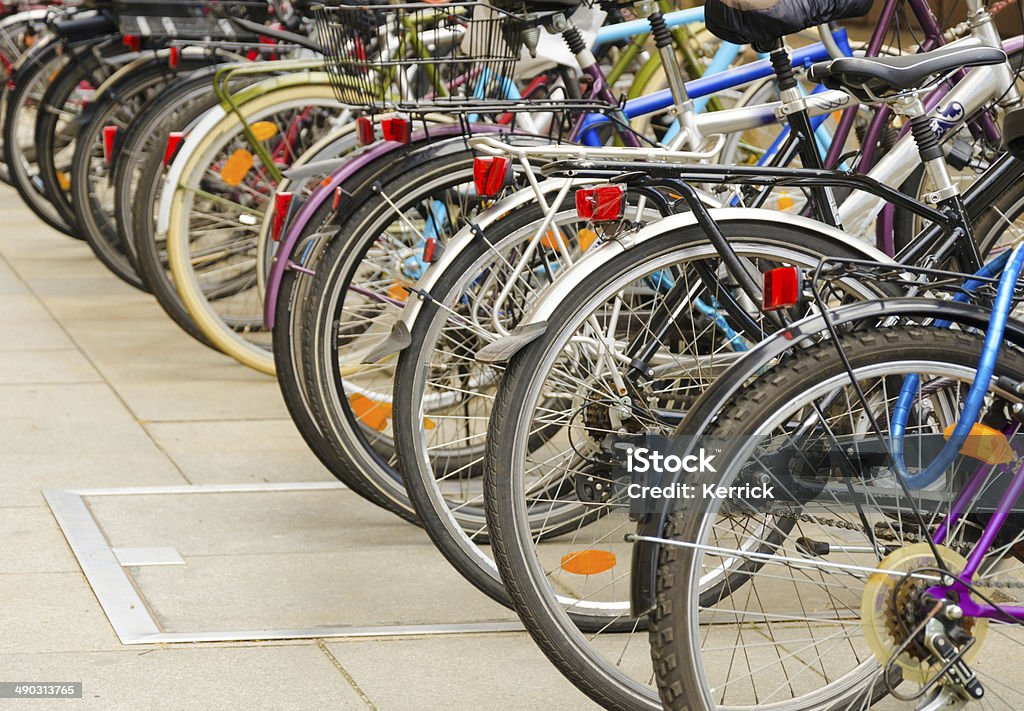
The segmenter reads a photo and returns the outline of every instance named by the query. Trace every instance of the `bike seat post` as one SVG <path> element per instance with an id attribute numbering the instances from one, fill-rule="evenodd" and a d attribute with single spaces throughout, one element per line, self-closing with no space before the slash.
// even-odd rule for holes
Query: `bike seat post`
<path id="1" fill-rule="evenodd" d="M 898 114 L 907 118 L 910 124 L 910 130 L 916 144 L 927 175 L 933 187 L 933 191 L 924 196 L 925 202 L 934 205 L 959 195 L 959 189 L 950 175 L 944 153 L 932 127 L 932 122 L 919 96 L 915 93 L 897 96 L 892 102 L 893 110 Z"/>
<path id="2" fill-rule="evenodd" d="M 760 52 L 767 52 L 776 77 L 781 101 L 777 113 L 778 119 L 787 123 L 794 138 L 798 141 L 797 148 L 804 168 L 824 168 L 823 161 L 807 108 L 806 98 L 801 91 L 794 72 L 789 53 L 781 38 L 766 46 L 755 45 L 755 49 Z M 838 215 L 838 205 L 831 187 L 823 186 L 810 189 L 811 199 L 818 217 L 832 226 L 839 226 Z"/>
<path id="3" fill-rule="evenodd" d="M 894 112 L 908 119 L 911 133 L 917 146 L 926 174 L 933 189 L 922 197 L 924 202 L 934 206 L 956 220 L 949 237 L 949 245 L 955 245 L 966 270 L 972 271 L 982 264 L 981 256 L 972 234 L 959 188 L 950 175 L 945 155 L 932 126 L 932 121 L 919 96 L 918 91 L 901 94 L 888 100 Z M 940 248 L 938 253 L 943 253 L 946 249 Z"/>
<path id="4" fill-rule="evenodd" d="M 650 0 L 644 0 L 634 5 L 638 14 L 646 17 L 649 23 L 674 102 L 674 109 L 683 129 L 680 136 L 685 135 L 690 148 L 698 148 L 703 138 L 697 125 L 694 105 L 688 95 L 683 74 L 677 60 L 673 38 L 665 20 L 664 15 Z"/>

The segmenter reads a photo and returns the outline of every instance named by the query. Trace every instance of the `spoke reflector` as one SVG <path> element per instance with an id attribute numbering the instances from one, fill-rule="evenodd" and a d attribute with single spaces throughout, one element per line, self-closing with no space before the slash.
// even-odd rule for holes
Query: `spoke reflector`
<path id="1" fill-rule="evenodd" d="M 387 421 L 392 412 L 391 404 L 372 400 L 360 394 L 356 393 L 349 397 L 349 403 L 357 419 L 368 427 L 377 431 L 384 431 L 387 427 Z"/>
<path id="2" fill-rule="evenodd" d="M 567 572 L 578 575 L 592 575 L 605 572 L 615 567 L 617 561 L 615 554 L 610 551 L 594 549 L 590 549 L 567 554 L 562 557 L 560 567 Z"/>
<path id="3" fill-rule="evenodd" d="M 584 228 L 578 231 L 578 240 L 581 251 L 585 251 L 589 249 L 592 244 L 597 240 L 598 234 L 592 230 Z"/>
<path id="4" fill-rule="evenodd" d="M 278 128 L 275 123 L 268 121 L 260 121 L 252 124 L 251 129 L 255 138 L 260 141 L 265 141 L 275 136 L 278 132 Z"/>
<path id="5" fill-rule="evenodd" d="M 980 423 L 975 423 L 960 450 L 960 454 L 980 461 L 990 465 L 1005 464 L 1013 461 L 1013 451 L 1009 444 L 1005 435 L 998 430 Z M 955 424 L 947 427 L 943 433 L 945 439 L 949 441 L 956 426 Z"/>
<path id="6" fill-rule="evenodd" d="M 546 232 L 541 239 L 540 244 L 546 248 L 556 250 L 560 248 L 559 243 L 561 241 L 553 228 Z"/>
<path id="7" fill-rule="evenodd" d="M 389 296 L 394 299 L 400 301 L 404 301 L 408 298 L 409 292 L 401 284 L 396 282 L 389 287 L 388 292 Z"/>
<path id="8" fill-rule="evenodd" d="M 223 165 L 220 172 L 220 176 L 223 182 L 233 187 L 239 185 L 252 167 L 254 163 L 253 155 L 247 150 L 243 148 L 239 148 L 233 153 Z"/>

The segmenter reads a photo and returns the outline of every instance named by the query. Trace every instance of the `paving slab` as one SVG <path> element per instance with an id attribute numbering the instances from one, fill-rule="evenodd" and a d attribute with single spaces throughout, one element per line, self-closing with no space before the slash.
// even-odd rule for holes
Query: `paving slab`
<path id="1" fill-rule="evenodd" d="M 5 433 L 4 447 L 0 449 L 0 501 L 4 506 L 41 504 L 41 489 L 116 486 L 130 482 L 136 485 L 177 484 L 185 482 L 172 462 L 157 447 L 108 386 L 98 383 L 1 385 L 0 429 Z"/>
<path id="2" fill-rule="evenodd" d="M 40 384 L 98 382 L 102 380 L 98 372 L 83 354 L 75 348 L 65 349 L 36 349 L 0 350 L 0 385 L 36 383 Z"/>
<path id="3" fill-rule="evenodd" d="M 182 709 L 234 709 L 278 711 L 293 709 L 352 711 L 371 708 L 338 670 L 330 658 L 314 645 L 246 646 L 181 646 L 132 651 L 52 654 L 0 654 L 0 663 L 5 679 L 23 681 L 81 681 L 83 690 L 82 699 L 53 701 L 0 700 L 0 710 L 13 709 L 70 709 L 86 711 L 178 711 Z"/>
<path id="4" fill-rule="evenodd" d="M 48 508 L 40 507 L 0 508 L 0 574 L 28 573 L 79 572 L 79 567 L 60 529 Z"/>
<path id="5" fill-rule="evenodd" d="M 63 349 L 75 348 L 75 345 L 63 327 L 53 320 L 49 313 L 35 297 L 27 293 L 2 294 L 3 303 L 0 309 L 0 350 L 5 351 L 18 350 Z"/>
<path id="6" fill-rule="evenodd" d="M 146 424 L 146 429 L 162 449 L 171 457 L 192 483 L 207 484 L 274 482 L 336 481 L 335 477 L 323 466 L 304 442 L 290 419 L 247 420 L 191 422 L 152 422 Z"/>
<path id="7" fill-rule="evenodd" d="M 223 556 L 184 556 L 185 565 L 143 567 L 128 569 L 160 625 L 168 632 L 223 631 L 274 629 L 311 629 L 322 627 L 485 622 L 515 620 L 515 615 L 472 588 L 435 552 L 426 547 L 360 547 L 332 553 L 255 554 Z"/>
<path id="8" fill-rule="evenodd" d="M 472 709 L 480 711 L 503 711 L 513 709 L 556 709 L 560 711 L 590 710 L 599 708 L 560 675 L 526 634 L 481 635 L 332 642 L 325 643 L 379 709 Z M 402 669 L 401 679 L 396 679 L 394 669 Z"/>
<path id="9" fill-rule="evenodd" d="M 315 490 L 274 492 L 166 494 L 87 497 L 89 506 L 111 546 L 174 547 L 186 556 L 310 553 L 389 548 L 404 546 L 432 551 L 433 547 L 422 530 L 369 503 L 350 490 Z"/>
<path id="10" fill-rule="evenodd" d="M 98 604 L 90 587 L 81 572 L 68 573 L 14 573 L 0 574 L 0 600 L 2 604 L 3 635 L 0 635 L 0 653 L 19 653 L 112 650 L 123 650 L 122 646 Z"/>

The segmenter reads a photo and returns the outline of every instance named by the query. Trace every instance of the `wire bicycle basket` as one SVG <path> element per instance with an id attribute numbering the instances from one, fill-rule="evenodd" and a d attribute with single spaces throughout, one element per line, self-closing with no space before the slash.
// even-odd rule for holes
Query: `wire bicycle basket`
<path id="1" fill-rule="evenodd" d="M 519 14 L 474 2 L 381 4 L 359 4 L 343 1 L 313 8 L 320 40 L 327 50 L 327 63 L 330 79 L 340 102 L 355 108 L 376 111 L 396 109 L 416 112 L 494 110 L 496 105 L 511 104 L 519 99 L 513 76 L 522 48 L 521 30 L 524 24 Z"/>
<path id="2" fill-rule="evenodd" d="M 163 39 L 204 40 L 223 40 L 256 39 L 256 35 L 231 22 L 229 18 L 234 17 L 261 24 L 265 23 L 270 15 L 266 0 L 245 0 L 234 2 L 207 0 L 136 0 L 126 1 L 114 0 L 112 6 L 121 34 Z"/>

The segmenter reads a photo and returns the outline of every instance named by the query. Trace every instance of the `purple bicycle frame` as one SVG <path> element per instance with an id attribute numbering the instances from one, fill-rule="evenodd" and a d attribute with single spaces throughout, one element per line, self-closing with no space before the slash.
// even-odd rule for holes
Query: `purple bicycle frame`
<path id="1" fill-rule="evenodd" d="M 928 592 L 940 599 L 945 598 L 950 590 L 957 593 L 958 604 L 966 616 L 1006 620 L 1007 617 L 1024 622 L 1024 605 L 1002 605 L 997 608 L 989 604 L 977 601 L 971 595 L 970 589 L 961 580 L 969 581 L 979 569 L 985 556 L 1024 490 L 1024 464 L 1013 473 L 1004 464 L 1001 471 L 1012 474 L 1013 478 L 1000 500 L 968 558 L 967 564 L 952 585 L 933 586 Z M 989 474 L 988 467 L 979 464 L 966 484 L 958 493 L 950 507 L 949 513 L 932 536 L 932 541 L 938 545 L 943 544 L 950 530 L 964 513 L 970 502 L 981 490 Z M 1002 432 L 1010 438 L 1017 426 L 1008 426 Z"/>

